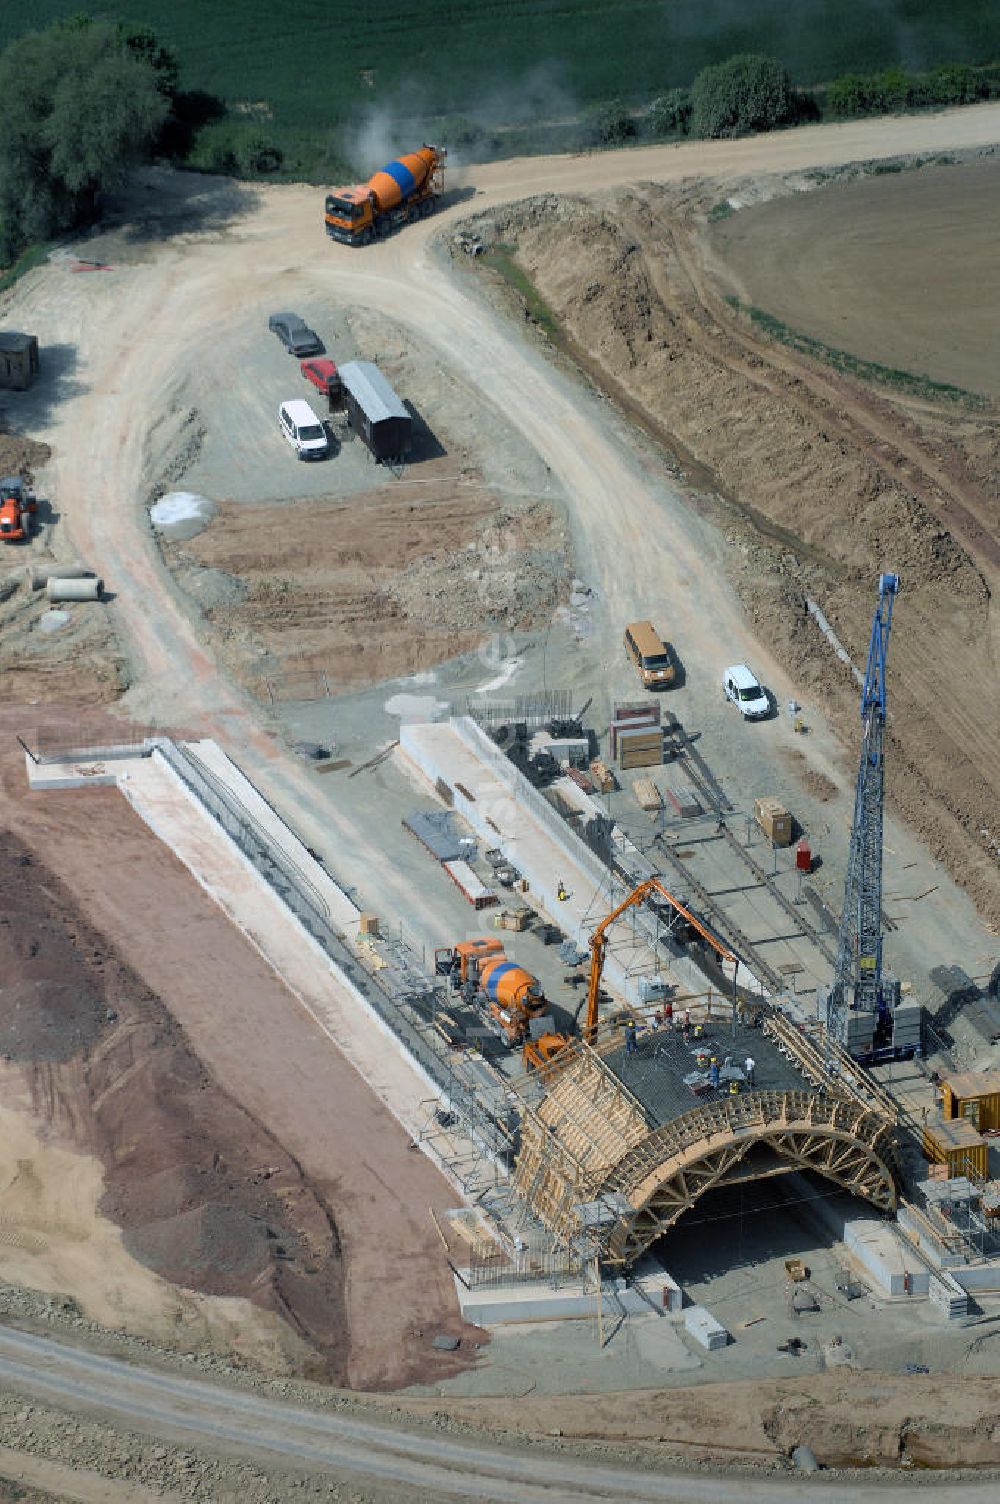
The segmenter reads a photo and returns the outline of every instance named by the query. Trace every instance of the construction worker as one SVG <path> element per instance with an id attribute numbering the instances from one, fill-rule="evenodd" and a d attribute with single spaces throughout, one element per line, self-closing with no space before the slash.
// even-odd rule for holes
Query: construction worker
<path id="1" fill-rule="evenodd" d="M 745 1061 L 744 1068 L 744 1072 L 748 1086 L 751 1090 L 754 1085 L 755 1059 L 748 1054 Z"/>
<path id="2" fill-rule="evenodd" d="M 568 900 L 570 895 L 561 878 L 558 882 L 557 893 L 557 900 L 560 902 L 564 902 Z"/>
<path id="3" fill-rule="evenodd" d="M 710 1084 L 713 1090 L 718 1088 L 720 1077 L 718 1062 L 713 1057 L 710 1063 L 709 1070 L 709 1074 Z"/>
<path id="4" fill-rule="evenodd" d="M 630 1019 L 626 1024 L 625 1033 L 625 1046 L 626 1056 L 635 1055 L 637 1047 L 636 1028 L 634 1021 Z"/>

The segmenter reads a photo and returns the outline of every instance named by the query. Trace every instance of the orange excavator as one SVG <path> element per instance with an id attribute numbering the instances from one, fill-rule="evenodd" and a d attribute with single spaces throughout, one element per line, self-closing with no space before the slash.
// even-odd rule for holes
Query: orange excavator
<path id="1" fill-rule="evenodd" d="M 0 539 L 6 542 L 21 542 L 30 537 L 32 516 L 36 513 L 37 503 L 33 492 L 20 475 L 0 476 Z"/>
<path id="2" fill-rule="evenodd" d="M 590 938 L 591 960 L 585 1019 L 582 1036 L 589 1045 L 593 1043 L 597 1032 L 600 986 L 611 926 L 630 908 L 643 902 L 652 894 L 658 894 L 694 931 L 700 935 L 722 960 L 735 961 L 735 957 L 700 920 L 672 895 L 658 878 L 651 878 L 642 882 L 596 926 Z M 525 1067 L 543 1070 L 551 1068 L 570 1041 L 570 1036 L 552 1031 L 525 1041 L 523 1051 Z"/>

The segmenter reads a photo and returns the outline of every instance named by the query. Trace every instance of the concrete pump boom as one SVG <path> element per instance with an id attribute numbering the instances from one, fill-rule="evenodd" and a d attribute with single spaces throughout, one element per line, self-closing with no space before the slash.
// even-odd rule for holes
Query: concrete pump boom
<path id="1" fill-rule="evenodd" d="M 598 1000 L 610 926 L 628 909 L 642 902 L 652 893 L 658 893 L 714 949 L 721 959 L 735 962 L 736 958 L 705 926 L 697 917 L 686 909 L 656 877 L 642 882 L 608 915 L 597 925 L 590 938 L 591 963 L 583 1038 L 592 1044 L 596 1034 L 598 1018 Z"/>

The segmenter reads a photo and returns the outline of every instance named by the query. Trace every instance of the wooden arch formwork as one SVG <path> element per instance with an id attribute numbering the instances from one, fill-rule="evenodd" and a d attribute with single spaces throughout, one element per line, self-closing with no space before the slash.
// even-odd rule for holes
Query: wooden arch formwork
<path id="1" fill-rule="evenodd" d="M 704 1103 L 653 1128 L 641 1106 L 595 1051 L 581 1043 L 570 1060 L 550 1078 L 545 1098 L 535 1107 L 524 1106 L 514 1184 L 519 1195 L 562 1246 L 627 1268 L 708 1191 L 733 1182 L 810 1169 L 886 1213 L 896 1209 L 896 1114 L 880 1091 L 869 1100 L 849 1088 L 756 1091 Z"/>

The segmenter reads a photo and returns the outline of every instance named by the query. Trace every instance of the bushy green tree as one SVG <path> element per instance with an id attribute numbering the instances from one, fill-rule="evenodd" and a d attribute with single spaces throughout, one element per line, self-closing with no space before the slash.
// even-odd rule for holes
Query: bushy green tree
<path id="1" fill-rule="evenodd" d="M 966 104 L 989 96 L 991 89 L 986 75 L 962 64 L 942 65 L 928 73 L 911 74 L 896 66 L 871 75 L 845 75 L 832 81 L 825 93 L 825 110 L 828 115 L 840 118 L 885 114 L 910 109 Z"/>
<path id="2" fill-rule="evenodd" d="M 159 91 L 171 101 L 176 95 L 179 85 L 179 63 L 176 53 L 162 42 L 152 28 L 144 24 L 119 21 L 116 28 L 118 38 L 133 56 L 149 65 L 153 72 Z"/>
<path id="3" fill-rule="evenodd" d="M 868 81 L 864 76 L 857 74 L 847 74 L 834 79 L 826 90 L 825 99 L 826 113 L 836 118 L 852 118 L 869 113 L 869 94 Z"/>
<path id="4" fill-rule="evenodd" d="M 158 86 L 156 69 L 144 57 L 137 55 L 114 27 L 80 18 L 19 38 L 0 53 L 0 260 L 8 260 L 23 245 L 94 218 L 101 192 L 120 185 L 132 163 L 155 138 L 169 111 L 169 102 Z"/>
<path id="5" fill-rule="evenodd" d="M 695 79 L 692 89 L 692 127 L 696 135 L 706 137 L 730 137 L 757 131 L 765 131 L 790 121 L 794 112 L 793 94 L 787 70 L 774 59 L 758 54 L 741 54 L 704 69 Z"/>
<path id="6" fill-rule="evenodd" d="M 653 100 L 646 113 L 644 124 L 647 134 L 658 137 L 687 134 L 690 125 L 692 110 L 691 96 L 689 90 L 677 88 Z"/>
<path id="7" fill-rule="evenodd" d="M 613 146 L 625 144 L 637 137 L 637 126 L 635 120 L 622 103 L 613 101 L 596 109 L 592 117 L 592 130 L 594 138 L 601 145 Z"/>

